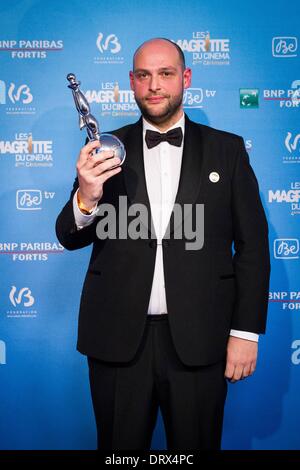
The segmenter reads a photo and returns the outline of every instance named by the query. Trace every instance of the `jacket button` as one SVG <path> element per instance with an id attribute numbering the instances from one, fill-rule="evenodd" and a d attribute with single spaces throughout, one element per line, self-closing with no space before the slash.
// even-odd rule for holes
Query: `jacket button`
<path id="1" fill-rule="evenodd" d="M 151 248 L 155 248 L 156 246 L 156 241 L 155 240 L 151 240 L 149 243 L 149 247 Z"/>
<path id="2" fill-rule="evenodd" d="M 170 242 L 167 240 L 162 240 L 162 244 L 164 248 L 166 248 L 170 246 Z"/>

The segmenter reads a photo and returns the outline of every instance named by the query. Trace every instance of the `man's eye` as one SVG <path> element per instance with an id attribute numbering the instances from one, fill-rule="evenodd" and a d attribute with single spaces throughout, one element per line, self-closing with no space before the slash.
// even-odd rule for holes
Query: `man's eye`
<path id="1" fill-rule="evenodd" d="M 171 72 L 167 71 L 164 71 L 160 74 L 164 77 L 170 77 L 172 75 Z"/>
<path id="2" fill-rule="evenodd" d="M 137 74 L 137 76 L 139 79 L 143 79 L 147 78 L 148 74 L 144 72 L 140 72 L 142 73 Z"/>

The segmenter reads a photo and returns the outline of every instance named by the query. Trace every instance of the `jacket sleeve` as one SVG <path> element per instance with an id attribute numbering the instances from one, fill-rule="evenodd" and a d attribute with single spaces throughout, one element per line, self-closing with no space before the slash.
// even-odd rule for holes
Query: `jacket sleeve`
<path id="1" fill-rule="evenodd" d="M 95 241 L 96 237 L 96 225 L 99 220 L 97 216 L 95 220 L 91 225 L 78 230 L 76 225 L 75 220 L 73 209 L 73 198 L 75 193 L 78 188 L 78 180 L 76 177 L 71 193 L 70 198 L 58 216 L 56 222 L 56 234 L 59 241 L 65 248 L 69 250 L 73 250 L 85 247 L 89 245 Z"/>
<path id="2" fill-rule="evenodd" d="M 267 313 L 270 270 L 270 262 L 268 236 L 268 227 L 265 214 L 259 194 L 259 189 L 256 177 L 249 162 L 249 158 L 244 145 L 243 138 L 238 140 L 238 149 L 232 181 L 232 208 L 234 239 L 234 252 L 233 260 L 236 278 L 236 300 L 231 328 L 236 330 L 249 331 L 260 334 L 265 332 Z"/>

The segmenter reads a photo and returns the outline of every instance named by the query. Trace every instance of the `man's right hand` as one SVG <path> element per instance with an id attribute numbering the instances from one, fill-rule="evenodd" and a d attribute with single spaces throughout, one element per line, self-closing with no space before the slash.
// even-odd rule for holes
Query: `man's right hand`
<path id="1" fill-rule="evenodd" d="M 120 163 L 120 159 L 112 156 L 114 155 L 113 151 L 103 151 L 97 154 L 93 152 L 102 145 L 100 145 L 99 141 L 92 141 L 83 147 L 80 152 L 77 164 L 77 170 L 79 185 L 80 200 L 88 209 L 92 209 L 102 197 L 103 193 L 103 185 L 108 179 L 121 171 L 121 167 L 112 168 Z"/>

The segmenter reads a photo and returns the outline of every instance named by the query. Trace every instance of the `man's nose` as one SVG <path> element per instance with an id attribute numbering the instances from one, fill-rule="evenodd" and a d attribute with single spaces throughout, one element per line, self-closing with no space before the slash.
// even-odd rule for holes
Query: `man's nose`
<path id="1" fill-rule="evenodd" d="M 152 75 L 152 76 L 149 83 L 149 89 L 152 91 L 156 91 L 160 89 L 160 84 L 159 77 L 156 75 Z"/>

